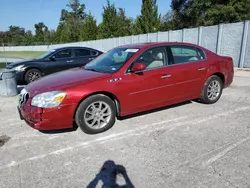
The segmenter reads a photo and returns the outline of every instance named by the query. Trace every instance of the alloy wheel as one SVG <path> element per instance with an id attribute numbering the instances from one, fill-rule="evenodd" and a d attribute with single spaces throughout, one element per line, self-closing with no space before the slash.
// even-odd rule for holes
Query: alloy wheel
<path id="1" fill-rule="evenodd" d="M 102 101 L 98 101 L 89 105 L 86 109 L 84 115 L 84 119 L 85 123 L 89 128 L 94 129 L 100 129 L 106 126 L 109 122 L 111 118 L 112 113 L 111 108 L 108 104 Z"/>
<path id="2" fill-rule="evenodd" d="M 212 101 L 217 99 L 218 98 L 220 94 L 221 88 L 220 82 L 217 80 L 213 80 L 209 85 L 207 91 L 207 95 L 209 100 L 213 100 Z"/>
<path id="3" fill-rule="evenodd" d="M 33 71 L 34 72 L 30 72 L 28 76 L 29 81 L 32 82 L 40 78 L 40 76 L 39 72 Z"/>

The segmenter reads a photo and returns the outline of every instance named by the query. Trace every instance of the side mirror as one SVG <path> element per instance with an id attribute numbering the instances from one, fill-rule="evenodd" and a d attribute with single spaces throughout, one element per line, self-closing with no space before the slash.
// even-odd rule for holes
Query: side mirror
<path id="1" fill-rule="evenodd" d="M 55 56 L 53 56 L 48 59 L 51 61 L 56 61 L 56 60 Z"/>
<path id="2" fill-rule="evenodd" d="M 138 72 L 142 71 L 146 69 L 146 65 L 143 63 L 135 63 L 131 69 L 131 72 Z"/>

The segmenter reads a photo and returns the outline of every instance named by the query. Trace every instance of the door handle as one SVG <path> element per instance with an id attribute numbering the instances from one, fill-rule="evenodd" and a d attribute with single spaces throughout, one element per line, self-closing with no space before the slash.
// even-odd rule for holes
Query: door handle
<path id="1" fill-rule="evenodd" d="M 73 62 L 73 60 L 68 60 L 67 63 L 69 63 Z"/>
<path id="2" fill-rule="evenodd" d="M 198 71 L 203 71 L 207 69 L 204 67 L 200 68 L 199 67 Z"/>
<path id="3" fill-rule="evenodd" d="M 169 78 L 173 75 L 165 75 L 161 77 L 162 79 Z"/>

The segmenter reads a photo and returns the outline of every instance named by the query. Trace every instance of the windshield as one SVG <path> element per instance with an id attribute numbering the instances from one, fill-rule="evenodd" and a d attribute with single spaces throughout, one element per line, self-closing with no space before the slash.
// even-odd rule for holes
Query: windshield
<path id="1" fill-rule="evenodd" d="M 122 48 L 115 48 L 103 54 L 97 58 L 95 59 L 90 63 L 85 66 L 84 69 L 99 72 L 112 73 L 117 72 L 133 55 L 140 49 Z"/>
<path id="2" fill-rule="evenodd" d="M 56 50 L 51 50 L 35 58 L 36 59 L 42 59 L 46 57 L 51 54 L 51 53 L 55 51 Z"/>

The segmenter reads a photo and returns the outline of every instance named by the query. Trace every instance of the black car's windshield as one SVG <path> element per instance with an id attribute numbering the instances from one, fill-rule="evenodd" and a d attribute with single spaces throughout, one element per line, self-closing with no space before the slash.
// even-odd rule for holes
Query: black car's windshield
<path id="1" fill-rule="evenodd" d="M 46 52 L 43 54 L 35 58 L 36 59 L 41 59 L 45 58 L 49 55 L 55 51 L 56 50 L 51 50 L 47 52 Z"/>
<path id="2" fill-rule="evenodd" d="M 112 73 L 117 72 L 133 55 L 140 49 L 124 48 L 115 48 L 103 54 L 97 58 L 95 59 L 90 63 L 85 66 L 84 69 L 99 72 Z"/>

